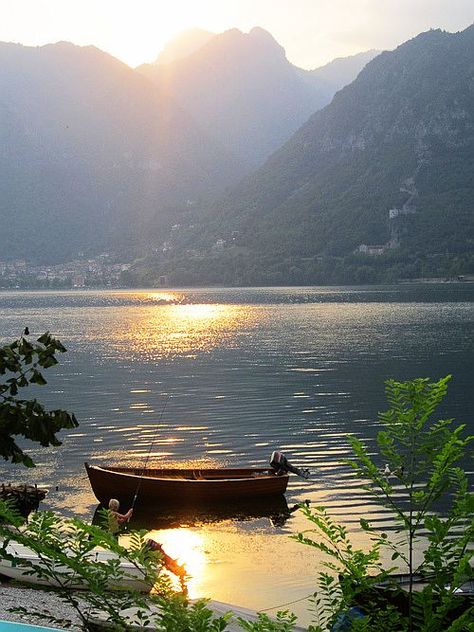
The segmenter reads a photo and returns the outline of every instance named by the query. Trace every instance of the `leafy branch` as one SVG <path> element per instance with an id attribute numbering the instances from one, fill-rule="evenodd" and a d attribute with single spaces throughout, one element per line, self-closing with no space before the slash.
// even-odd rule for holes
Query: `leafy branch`
<path id="1" fill-rule="evenodd" d="M 470 493 L 466 473 L 456 465 L 467 451 L 474 437 L 464 435 L 465 425 L 454 426 L 452 418 L 433 421 L 432 417 L 446 394 L 450 376 L 446 376 L 435 383 L 423 378 L 405 382 L 390 380 L 386 383 L 386 393 L 390 408 L 378 416 L 383 428 L 377 435 L 380 462 L 376 462 L 362 442 L 353 436 L 349 438 L 355 456 L 348 463 L 362 481 L 362 487 L 370 492 L 378 502 L 390 510 L 398 524 L 394 537 L 389 538 L 386 533 L 378 533 L 365 518 L 360 520 L 361 528 L 371 534 L 372 545 L 367 553 L 353 548 L 343 527 L 333 523 L 323 508 L 319 507 L 312 511 L 303 505 L 302 510 L 316 528 L 320 540 L 314 541 L 304 533 L 297 534 L 296 540 L 316 548 L 333 559 L 324 565 L 339 577 L 337 584 L 333 575 L 321 573 L 319 578 L 320 594 L 316 602 L 326 610 L 323 630 L 334 624 L 336 629 L 377 631 L 436 632 L 443 630 L 453 632 L 470 629 L 465 626 L 473 609 L 456 593 L 462 584 L 472 578 L 472 545 L 474 533 L 474 496 Z M 390 549 L 392 561 L 398 560 L 404 564 L 409 580 L 406 594 L 391 578 L 394 568 L 383 570 L 378 557 L 382 547 Z M 349 617 L 354 605 L 361 605 L 364 619 Z M 421 591 L 413 590 L 417 577 L 423 577 L 427 584 Z M 415 565 L 415 547 L 424 553 L 420 565 Z M 439 510 L 441 498 L 444 503 L 443 515 Z M 390 481 L 394 476 L 398 480 L 395 486 Z"/>
<path id="2" fill-rule="evenodd" d="M 28 327 L 19 339 L 0 347 L 0 376 L 5 376 L 0 382 L 0 456 L 14 463 L 21 463 L 28 467 L 34 467 L 33 459 L 23 451 L 16 441 L 16 437 L 22 436 L 43 446 L 60 446 L 61 442 L 56 435 L 63 429 L 70 429 L 79 426 L 75 415 L 60 409 L 48 411 L 37 399 L 23 399 L 18 396 L 20 390 L 32 385 L 43 386 L 47 384 L 43 371 L 57 364 L 56 354 L 66 352 L 66 349 L 60 341 L 47 332 L 41 335 L 36 342 L 30 342 Z"/>

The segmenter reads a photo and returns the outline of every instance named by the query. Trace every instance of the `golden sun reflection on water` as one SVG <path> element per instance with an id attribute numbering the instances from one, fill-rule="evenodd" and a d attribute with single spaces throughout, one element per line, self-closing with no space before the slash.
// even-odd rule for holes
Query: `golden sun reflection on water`
<path id="1" fill-rule="evenodd" d="M 168 291 L 162 291 L 160 292 L 151 292 L 146 294 L 142 299 L 146 301 L 151 302 L 166 304 L 180 303 L 184 299 L 183 295 Z"/>
<path id="2" fill-rule="evenodd" d="M 154 531 L 149 532 L 150 537 L 163 545 L 165 552 L 184 566 L 189 577 L 186 582 L 189 598 L 196 598 L 200 596 L 200 592 L 199 587 L 206 572 L 206 556 L 204 548 L 204 535 L 190 529 L 183 528 L 177 529 Z"/>
<path id="3" fill-rule="evenodd" d="M 267 519 L 261 519 L 253 530 L 243 530 L 230 521 L 196 527 L 182 527 L 174 529 L 154 530 L 147 535 L 162 544 L 166 553 L 184 565 L 190 577 L 186 582 L 189 597 L 193 599 L 208 597 L 227 603 L 231 603 L 255 610 L 267 608 L 307 595 L 314 579 L 314 567 L 308 563 L 308 554 L 303 546 L 290 540 L 286 532 L 268 532 Z M 275 574 L 275 570 L 284 558 L 285 572 Z M 176 580 L 175 587 L 179 590 L 179 584 Z M 286 553 L 283 559 L 282 550 Z"/>
<path id="4" fill-rule="evenodd" d="M 122 322 L 122 328 L 111 342 L 121 353 L 125 347 L 128 353 L 140 355 L 141 359 L 155 360 L 162 358 L 181 356 L 195 357 L 198 353 L 208 352 L 227 342 L 231 344 L 237 333 L 251 327 L 255 319 L 248 307 L 240 305 L 210 304 L 159 304 L 151 306 L 146 305 L 139 309 L 132 308 Z"/>

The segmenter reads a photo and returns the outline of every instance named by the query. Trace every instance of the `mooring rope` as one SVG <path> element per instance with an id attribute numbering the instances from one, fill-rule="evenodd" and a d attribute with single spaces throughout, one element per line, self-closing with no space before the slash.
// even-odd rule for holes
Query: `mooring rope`
<path id="1" fill-rule="evenodd" d="M 301 598 L 288 602 L 271 607 L 265 608 L 260 608 L 259 607 L 258 612 L 267 612 L 267 611 L 285 607 L 299 602 L 304 601 L 314 596 L 315 592 Z"/>

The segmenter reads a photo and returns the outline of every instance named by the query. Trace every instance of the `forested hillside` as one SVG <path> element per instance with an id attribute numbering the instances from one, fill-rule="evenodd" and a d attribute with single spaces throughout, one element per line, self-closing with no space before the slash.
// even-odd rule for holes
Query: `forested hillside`
<path id="1" fill-rule="evenodd" d="M 437 30 L 423 33 L 391 52 L 384 52 L 369 63 L 354 82 L 340 91 L 326 108 L 316 113 L 267 163 L 211 209 L 198 225 L 193 219 L 194 228 L 181 227 L 167 253 L 135 266 L 137 276 L 152 281 L 155 274 L 167 274 L 173 283 L 289 283 L 360 282 L 443 275 L 449 276 L 473 272 L 474 128 L 474 26 L 456 35 Z"/>
<path id="2" fill-rule="evenodd" d="M 234 31 L 217 36 L 196 30 L 166 47 L 153 69 L 176 68 L 175 84 L 192 78 L 190 98 L 179 99 L 180 93 L 157 84 L 97 48 L 76 46 L 64 42 L 35 48 L 12 44 L 0 44 L 0 261 L 19 259 L 48 264 L 96 254 L 104 250 L 119 253 L 121 260 L 132 260 L 164 241 L 172 225 L 180 223 L 183 212 L 207 208 L 211 199 L 221 197 L 226 187 L 237 183 L 264 156 L 283 143 L 307 117 L 330 98 L 326 92 L 322 102 L 318 90 L 319 80 L 304 81 L 299 73 L 305 73 L 287 62 L 283 49 L 260 28 L 247 35 Z M 203 109 L 204 120 L 195 114 L 199 99 L 226 109 L 223 120 Z M 201 65 L 208 62 L 212 73 Z"/>
<path id="3" fill-rule="evenodd" d="M 72 259 L 80 251 L 95 253 L 103 248 L 128 249 L 132 252 L 153 230 L 158 236 L 163 225 L 173 223 L 174 204 L 182 205 L 222 191 L 227 184 L 236 182 L 243 171 L 243 164 L 201 131 L 186 113 L 170 100 L 158 95 L 153 84 L 121 62 L 93 47 L 80 47 L 64 43 L 36 48 L 13 44 L 0 44 L 0 261 L 18 258 L 47 262 Z"/>

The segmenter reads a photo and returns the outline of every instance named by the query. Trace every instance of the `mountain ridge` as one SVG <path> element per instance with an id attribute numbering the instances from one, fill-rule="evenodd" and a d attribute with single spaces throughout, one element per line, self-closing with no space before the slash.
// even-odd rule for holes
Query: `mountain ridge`
<path id="1" fill-rule="evenodd" d="M 0 218 L 4 227 L 0 236 L 0 250 L 11 258 L 28 255 L 31 259 L 64 258 L 73 250 L 90 250 L 139 241 L 151 221 L 157 230 L 170 205 L 223 188 L 243 169 L 239 162 L 200 131 L 188 115 L 169 100 L 158 94 L 153 84 L 118 60 L 94 47 L 79 47 L 67 42 L 35 48 L 12 44 L 0 45 L 0 164 L 3 176 L 0 182 Z"/>
<path id="2" fill-rule="evenodd" d="M 200 229 L 179 244 L 174 260 L 154 262 L 165 275 L 181 269 L 177 277 L 185 282 L 188 273 L 193 282 L 244 283 L 278 283 L 363 282 L 425 275 L 461 273 L 474 267 L 472 255 L 473 231 L 472 200 L 474 189 L 474 26 L 454 35 L 435 29 L 415 37 L 393 51 L 382 53 L 369 62 L 353 83 L 339 91 L 328 106 L 312 115 L 293 137 L 207 214 Z M 202 254 L 192 260 L 193 273 L 184 253 L 190 244 Z M 219 255 L 213 248 L 213 243 L 227 244 Z"/>
<path id="3" fill-rule="evenodd" d="M 191 115 L 204 131 L 248 164 L 250 170 L 259 165 L 278 147 L 285 142 L 312 113 L 329 102 L 336 90 L 327 83 L 289 63 L 283 48 L 270 33 L 260 27 L 255 27 L 245 34 L 238 29 L 232 29 L 216 35 L 190 55 L 165 65 L 143 65 L 137 69 L 157 84 L 160 90 L 169 95 L 180 105 L 187 108 Z"/>
<path id="4" fill-rule="evenodd" d="M 166 64 L 188 56 L 195 52 L 209 41 L 216 34 L 202 29 L 194 28 L 179 33 L 167 42 L 156 58 L 152 65 L 162 64 Z"/>
<path id="5" fill-rule="evenodd" d="M 316 78 L 323 81 L 336 92 L 353 81 L 359 73 L 367 64 L 371 60 L 382 52 L 381 50 L 372 49 L 349 56 L 336 58 L 322 66 L 306 72 L 312 79 Z"/>

